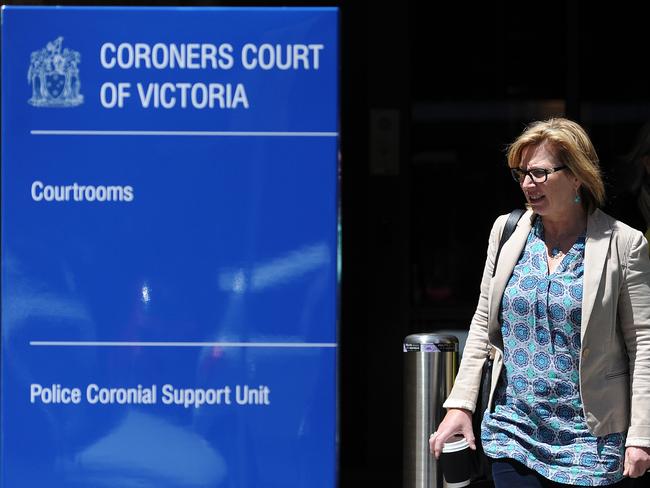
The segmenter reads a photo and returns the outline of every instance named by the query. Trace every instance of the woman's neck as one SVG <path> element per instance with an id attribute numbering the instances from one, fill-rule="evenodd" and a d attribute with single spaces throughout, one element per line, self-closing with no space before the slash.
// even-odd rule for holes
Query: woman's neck
<path id="1" fill-rule="evenodd" d="M 556 239 L 568 236 L 580 235 L 586 229 L 587 217 L 586 212 L 582 206 L 583 205 L 576 205 L 576 210 L 560 217 L 555 218 L 547 216 L 541 216 L 544 228 L 544 232 L 547 237 L 551 237 Z"/>

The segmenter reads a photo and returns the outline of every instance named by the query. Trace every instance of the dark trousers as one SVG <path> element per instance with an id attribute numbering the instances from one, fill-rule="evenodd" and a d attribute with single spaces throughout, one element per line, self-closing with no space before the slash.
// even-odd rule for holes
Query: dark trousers
<path id="1" fill-rule="evenodd" d="M 573 485 L 564 484 L 551 481 L 531 469 L 516 461 L 509 459 L 492 460 L 492 471 L 494 484 L 495 488 L 565 488 Z M 625 479 L 617 483 L 608 486 L 611 488 L 628 488 L 629 479 Z"/>

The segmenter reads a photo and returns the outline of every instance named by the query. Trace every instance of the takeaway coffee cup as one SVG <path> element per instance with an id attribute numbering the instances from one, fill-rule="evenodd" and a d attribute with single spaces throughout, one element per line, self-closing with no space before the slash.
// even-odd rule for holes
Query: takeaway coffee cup
<path id="1" fill-rule="evenodd" d="M 447 488 L 459 488 L 468 486 L 470 483 L 470 465 L 471 461 L 469 444 L 465 438 L 460 436 L 452 436 L 443 446 L 441 458 L 441 466 L 444 478 Z"/>

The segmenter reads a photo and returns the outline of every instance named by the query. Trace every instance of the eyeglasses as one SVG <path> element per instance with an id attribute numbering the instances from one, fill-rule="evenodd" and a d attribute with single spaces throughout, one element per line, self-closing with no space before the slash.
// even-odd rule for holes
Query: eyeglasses
<path id="1" fill-rule="evenodd" d="M 568 168 L 565 166 L 558 166 L 560 167 L 549 168 L 551 169 L 541 168 L 536 168 L 526 171 L 522 170 L 518 168 L 511 168 L 511 174 L 513 178 L 517 183 L 521 184 L 524 180 L 526 176 L 530 176 L 531 180 L 535 183 L 543 183 L 547 181 L 549 174 Z"/>

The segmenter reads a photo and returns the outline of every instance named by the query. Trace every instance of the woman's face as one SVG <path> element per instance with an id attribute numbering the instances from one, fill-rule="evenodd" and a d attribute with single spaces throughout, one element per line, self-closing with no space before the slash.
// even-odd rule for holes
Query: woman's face
<path id="1" fill-rule="evenodd" d="M 520 185 L 531 208 L 539 215 L 558 219 L 567 217 L 576 205 L 575 200 L 576 193 L 580 185 L 579 180 L 567 168 L 548 175 L 546 182 L 538 183 L 533 182 L 530 176 L 526 175 Z M 535 146 L 530 146 L 524 149 L 519 167 L 526 172 L 536 168 L 551 169 L 563 166 L 553 153 L 551 144 L 546 143 Z"/>

